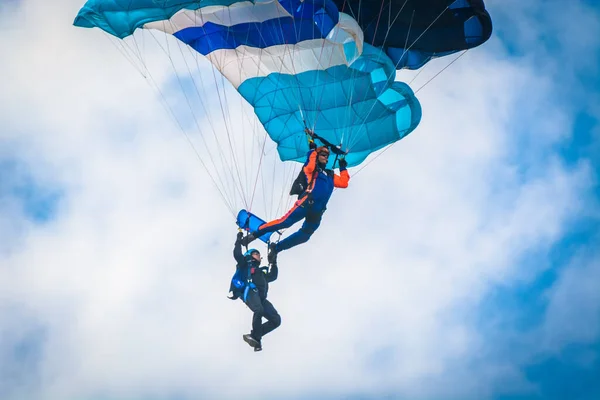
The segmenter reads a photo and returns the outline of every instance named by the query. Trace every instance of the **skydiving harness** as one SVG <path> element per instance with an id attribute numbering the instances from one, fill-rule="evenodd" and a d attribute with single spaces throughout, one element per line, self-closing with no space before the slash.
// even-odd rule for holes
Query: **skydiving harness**
<path id="1" fill-rule="evenodd" d="M 309 197 L 307 200 L 309 206 L 312 206 L 312 192 L 307 193 L 308 187 L 308 181 L 304 172 L 303 168 L 302 168 L 293 183 L 290 191 L 290 195 L 298 195 L 298 200 L 308 195 Z M 332 169 L 334 169 L 339 157 L 344 156 L 348 153 L 341 150 L 341 145 L 335 146 L 325 139 L 319 136 L 306 128 L 309 144 L 314 143 L 314 139 L 318 139 L 336 155 Z M 316 166 L 313 172 L 311 182 L 316 182 L 316 179 L 319 172 L 318 165 Z M 325 169 L 323 170 L 331 177 L 334 171 Z M 312 135 L 308 133 L 312 132 Z"/>
<path id="2" fill-rule="evenodd" d="M 252 261 L 246 261 L 246 267 L 243 269 L 238 267 L 231 280 L 230 289 L 231 296 L 227 296 L 230 300 L 235 300 L 239 298 L 246 302 L 248 295 L 251 290 L 256 292 L 258 289 L 253 281 L 252 276 L 255 272 L 259 271 L 264 273 L 268 273 L 268 267 L 256 267 L 252 266 Z M 246 270 L 246 276 L 244 276 L 243 270 Z M 241 226 L 237 231 L 242 231 Z"/>
<path id="3" fill-rule="evenodd" d="M 234 274 L 231 280 L 230 291 L 232 295 L 227 297 L 232 300 L 235 300 L 241 297 L 244 302 L 245 302 L 249 294 L 250 290 L 256 291 L 258 290 L 252 279 L 252 275 L 256 270 L 261 268 L 251 267 L 252 261 L 248 261 L 246 267 L 247 268 L 238 268 Z M 246 274 L 243 273 L 245 269 Z"/>

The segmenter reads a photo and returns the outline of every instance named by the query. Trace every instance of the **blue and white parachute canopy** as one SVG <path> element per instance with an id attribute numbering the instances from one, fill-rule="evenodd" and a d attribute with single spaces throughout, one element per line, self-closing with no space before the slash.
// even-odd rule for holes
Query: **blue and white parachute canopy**
<path id="1" fill-rule="evenodd" d="M 272 140 L 277 143 L 280 160 L 304 161 L 308 146 L 304 129 L 308 127 L 333 144 L 340 144 L 348 154 L 346 158 L 350 166 L 358 165 L 371 153 L 399 140 L 414 130 L 421 120 L 421 106 L 408 85 L 395 81 L 395 66 L 384 51 L 363 42 L 363 31 L 352 17 L 340 12 L 332 0 L 260 0 L 256 1 L 210 0 L 192 1 L 174 0 L 89 0 L 76 17 L 74 24 L 81 27 L 98 27 L 119 38 L 124 38 L 139 28 L 159 30 L 173 35 L 206 57 L 253 107 L 255 113 Z"/>

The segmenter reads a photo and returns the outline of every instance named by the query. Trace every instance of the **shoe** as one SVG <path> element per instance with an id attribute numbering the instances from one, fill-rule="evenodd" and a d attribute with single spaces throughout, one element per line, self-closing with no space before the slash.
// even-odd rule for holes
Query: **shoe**
<path id="1" fill-rule="evenodd" d="M 246 247 L 253 241 L 257 238 L 251 233 L 250 232 L 247 236 L 242 239 L 241 240 L 241 244 Z"/>
<path id="2" fill-rule="evenodd" d="M 263 350 L 260 342 L 253 338 L 251 334 L 244 334 L 243 336 L 243 340 L 247 343 L 257 351 Z M 261 350 L 256 350 L 257 348 Z"/>
<path id="3" fill-rule="evenodd" d="M 277 244 L 275 243 L 270 243 L 269 246 L 269 252 L 267 258 L 269 263 L 272 264 L 276 264 L 277 260 Z"/>

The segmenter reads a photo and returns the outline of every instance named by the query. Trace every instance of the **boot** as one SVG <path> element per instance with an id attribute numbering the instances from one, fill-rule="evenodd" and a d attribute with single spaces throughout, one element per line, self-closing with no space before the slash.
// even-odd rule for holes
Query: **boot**
<path id="1" fill-rule="evenodd" d="M 257 351 L 263 350 L 260 342 L 253 338 L 251 334 L 244 334 L 243 336 L 243 340 L 247 343 Z M 256 349 L 258 348 L 259 350 Z"/>
<path id="2" fill-rule="evenodd" d="M 241 240 L 241 244 L 246 247 L 248 247 L 249 244 L 257 238 L 251 233 L 250 232 L 247 236 L 242 239 Z"/>
<path id="3" fill-rule="evenodd" d="M 275 243 L 270 243 L 269 246 L 269 250 L 267 258 L 269 263 L 272 264 L 276 264 L 277 262 L 277 244 Z"/>

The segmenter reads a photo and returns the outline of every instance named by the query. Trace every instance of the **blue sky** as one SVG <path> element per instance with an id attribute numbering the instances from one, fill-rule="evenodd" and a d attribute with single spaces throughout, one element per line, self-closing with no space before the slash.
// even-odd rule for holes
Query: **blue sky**
<path id="1" fill-rule="evenodd" d="M 565 11 L 564 3 L 552 2 L 545 7 L 530 7 L 530 12 L 536 14 L 529 20 L 534 34 L 537 38 L 535 48 L 521 38 L 525 36 L 512 30 L 515 25 L 509 24 L 512 8 L 490 5 L 490 11 L 495 17 L 496 33 L 509 53 L 509 57 L 517 62 L 524 59 L 543 69 L 553 71 L 551 78 L 561 82 L 561 106 L 569 110 L 571 133 L 557 144 L 555 152 L 543 152 L 537 157 L 554 157 L 559 155 L 566 166 L 587 162 L 594 176 L 586 200 L 586 210 L 574 217 L 561 239 L 546 248 L 525 253 L 520 266 L 525 269 L 542 264 L 542 270 L 526 280 L 509 286 L 503 285 L 491 290 L 481 304 L 477 319 L 482 331 L 496 332 L 488 339 L 491 356 L 481 361 L 486 363 L 493 359 L 517 359 L 533 345 L 526 337 L 544 328 L 557 284 L 567 275 L 580 273 L 581 279 L 597 279 L 598 267 L 586 268 L 585 263 L 599 258 L 600 228 L 597 210 L 600 188 L 596 180 L 600 169 L 600 154 L 598 128 L 598 113 L 600 78 L 597 65 L 600 55 L 597 39 L 599 8 L 567 13 L 566 19 L 560 14 Z M 571 288 L 578 293 L 566 293 L 564 301 L 570 301 L 571 315 L 566 324 L 572 324 L 572 330 L 590 330 L 594 333 L 579 341 L 575 340 L 559 350 L 536 354 L 530 359 L 521 361 L 521 372 L 529 382 L 536 386 L 536 393 L 499 395 L 498 399 L 528 398 L 597 398 L 600 394 L 600 361 L 598 357 L 599 342 L 597 328 L 599 309 L 592 304 L 598 301 L 597 284 L 590 283 Z M 579 24 L 584 34 L 577 35 L 551 23 L 563 17 L 566 25 Z M 560 336 L 560 329 L 545 334 Z M 535 143 L 528 144 L 526 148 L 529 154 Z M 498 335 L 498 325 L 502 327 L 502 334 Z M 516 120 L 516 125 L 523 124 L 522 120 Z M 536 164 L 526 167 L 534 169 Z"/>
<path id="2" fill-rule="evenodd" d="M 189 146 L 146 82 L 99 31 L 75 29 L 70 24 L 81 3 L 74 0 L 59 2 L 51 11 L 32 0 L 1 9 L 1 47 L 12 54 L 14 62 L 0 66 L 2 80 L 0 127 L 0 397 L 8 399 L 83 399 L 88 400 L 233 398 L 243 393 L 249 398 L 574 399 L 600 399 L 600 92 L 600 8 L 591 1 L 486 1 L 494 22 L 494 36 L 484 46 L 470 51 L 418 93 L 424 112 L 422 126 L 352 178 L 350 188 L 334 193 L 324 224 L 306 247 L 280 255 L 281 275 L 269 294 L 282 315 L 282 327 L 266 338 L 264 352 L 254 355 L 240 339 L 249 326 L 249 311 L 225 298 L 232 266 L 231 247 L 236 232 L 231 216 Z M 151 54 L 146 60 L 167 98 L 180 105 L 172 67 Z M 413 83 L 417 88 L 449 61 L 437 60 Z M 248 366 L 237 387 L 229 387 L 240 364 Z M 318 252 L 322 265 L 306 261 L 307 252 Z M 191 123 L 184 125 L 197 145 L 198 135 Z M 30 28 L 40 26 L 54 35 L 40 35 Z"/>

